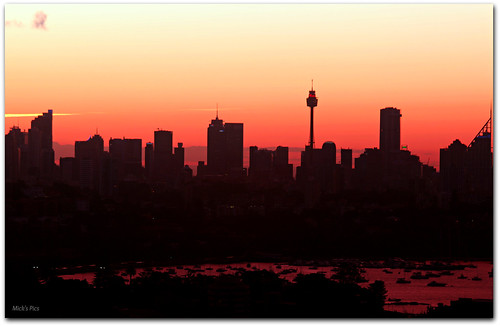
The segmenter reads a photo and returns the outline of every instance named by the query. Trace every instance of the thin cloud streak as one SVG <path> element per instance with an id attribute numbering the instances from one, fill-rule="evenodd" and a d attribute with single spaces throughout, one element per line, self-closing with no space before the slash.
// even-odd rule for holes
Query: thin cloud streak
<path id="1" fill-rule="evenodd" d="M 5 114 L 5 118 L 26 117 L 35 117 L 40 116 L 40 113 L 34 113 L 32 114 Z M 65 116 L 80 115 L 80 113 L 53 113 L 54 116 Z"/>
<path id="2" fill-rule="evenodd" d="M 6 27 L 24 27 L 24 24 L 21 22 L 16 20 L 12 20 L 10 21 L 6 21 L 5 24 Z"/>

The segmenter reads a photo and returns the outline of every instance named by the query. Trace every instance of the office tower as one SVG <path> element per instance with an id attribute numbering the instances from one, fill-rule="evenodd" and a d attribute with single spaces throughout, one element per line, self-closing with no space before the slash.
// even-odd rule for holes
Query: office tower
<path id="1" fill-rule="evenodd" d="M 115 185 L 122 181 L 139 181 L 142 177 L 142 139 L 115 139 L 111 138 L 109 141 L 109 151 L 111 159 L 112 171 L 112 183 Z"/>
<path id="2" fill-rule="evenodd" d="M 289 157 L 289 147 L 278 146 L 273 153 L 273 172 L 274 178 L 280 181 L 289 181 L 293 179 L 293 165 L 288 163 Z"/>
<path id="3" fill-rule="evenodd" d="M 467 146 L 463 144 L 457 139 L 446 148 L 440 149 L 440 167 L 441 189 L 443 191 L 451 194 L 462 195 L 466 192 L 466 162 Z"/>
<path id="4" fill-rule="evenodd" d="M 104 149 L 104 141 L 100 135 L 94 135 L 86 141 L 75 141 L 75 162 L 78 182 L 81 188 L 85 188 L 100 191 L 102 180 L 102 164 Z"/>
<path id="5" fill-rule="evenodd" d="M 341 149 L 341 167 L 346 170 L 351 170 L 352 168 L 352 149 Z"/>
<path id="6" fill-rule="evenodd" d="M 491 196 L 493 193 L 493 172 L 492 153 L 491 130 L 491 116 L 490 118 L 468 146 L 467 153 L 467 162 L 468 186 L 471 193 L 474 193 L 480 197 L 483 196 Z"/>
<path id="7" fill-rule="evenodd" d="M 151 181 L 152 177 L 153 170 L 154 154 L 154 147 L 153 143 L 149 142 L 147 144 L 146 142 L 145 153 L 145 175 L 148 181 Z"/>
<path id="8" fill-rule="evenodd" d="M 53 174 L 54 166 L 54 153 L 52 145 L 52 131 L 53 111 L 48 109 L 48 112 L 41 115 L 31 121 L 31 127 L 28 132 L 29 174 L 34 177 L 42 177 L 46 179 L 51 179 Z"/>
<path id="9" fill-rule="evenodd" d="M 318 100 L 316 97 L 316 95 L 312 85 L 310 92 L 309 90 L 309 95 L 307 99 L 306 100 L 307 106 L 310 107 L 310 135 L 309 146 L 312 150 L 314 147 L 314 133 L 313 126 L 314 126 L 313 122 L 314 114 L 313 116 L 314 108 L 317 106 Z"/>
<path id="10" fill-rule="evenodd" d="M 168 177 L 168 171 L 172 168 L 173 154 L 173 132 L 164 130 L 158 130 L 154 132 L 154 157 L 153 166 L 154 180 L 162 182 L 166 182 Z"/>
<path id="11" fill-rule="evenodd" d="M 174 174 L 182 174 L 183 168 L 184 170 L 185 148 L 183 147 L 183 143 L 178 143 L 178 148 L 177 146 L 174 150 L 174 163 L 175 161 L 174 168 Z"/>
<path id="12" fill-rule="evenodd" d="M 249 165 L 249 177 L 253 179 L 260 179 L 268 181 L 271 176 L 273 167 L 273 152 L 269 150 L 265 149 L 260 149 L 256 146 L 250 146 Z"/>
<path id="13" fill-rule="evenodd" d="M 207 133 L 207 165 L 208 173 L 216 175 L 224 174 L 226 171 L 226 136 L 224 131 L 224 127 L 223 120 L 220 120 L 217 114 L 216 119 L 212 120 L 208 128 Z"/>
<path id="14" fill-rule="evenodd" d="M 22 175 L 22 162 L 23 158 L 26 159 L 27 133 L 21 131 L 19 127 L 14 126 L 5 137 L 5 175 L 6 181 L 16 181 L 20 179 Z"/>
<path id="15" fill-rule="evenodd" d="M 207 173 L 213 175 L 224 175 L 228 174 L 239 175 L 243 173 L 243 123 L 228 123 L 224 124 L 223 120 L 219 119 L 217 114 L 216 119 L 212 120 L 207 130 Z"/>
<path id="16" fill-rule="evenodd" d="M 241 175 L 243 168 L 243 123 L 226 123 L 224 126 L 226 138 L 226 168 L 228 173 L 236 175 Z"/>
<path id="17" fill-rule="evenodd" d="M 390 107 L 388 107 L 380 110 L 380 150 L 384 152 L 396 152 L 400 150 L 400 119 L 402 115 L 400 114 L 400 110 Z"/>

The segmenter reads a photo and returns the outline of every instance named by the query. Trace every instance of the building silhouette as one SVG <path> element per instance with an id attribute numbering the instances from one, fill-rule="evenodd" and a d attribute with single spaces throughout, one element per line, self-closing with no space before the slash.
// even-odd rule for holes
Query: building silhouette
<path id="1" fill-rule="evenodd" d="M 355 183 L 358 188 L 366 190 L 376 190 L 381 191 L 389 189 L 393 189 L 413 191 L 416 189 L 416 185 L 422 177 L 422 165 L 418 156 L 412 155 L 410 150 L 400 150 L 400 120 L 401 114 L 399 109 L 388 107 L 380 110 L 380 149 L 376 148 L 367 148 L 359 157 L 355 159 Z"/>
<path id="2" fill-rule="evenodd" d="M 244 174 L 243 165 L 243 123 L 224 123 L 223 120 L 219 119 L 217 114 L 215 119 L 212 120 L 207 130 L 207 169 L 206 173 L 210 175 L 227 175 L 240 176 Z"/>
<path id="3" fill-rule="evenodd" d="M 145 175 L 148 182 L 151 182 L 153 178 L 153 174 L 154 154 L 154 144 L 150 142 L 148 142 L 147 144 L 146 142 L 145 153 Z"/>
<path id="4" fill-rule="evenodd" d="M 134 182 L 141 181 L 143 176 L 142 167 L 142 139 L 115 139 L 111 138 L 109 141 L 109 150 L 111 161 L 111 176 L 113 185 L 117 185 L 121 182 L 125 181 L 130 182 Z"/>
<path id="5" fill-rule="evenodd" d="M 26 132 L 21 131 L 19 127 L 15 126 L 10 129 L 9 133 L 5 135 L 5 175 L 6 181 L 12 182 L 21 179 L 22 175 L 27 173 L 28 166 L 27 165 L 28 140 Z"/>
<path id="6" fill-rule="evenodd" d="M 493 171 L 491 143 L 491 117 L 474 138 L 468 146 L 462 143 L 457 139 L 446 148 L 440 149 L 440 186 L 442 198 L 445 202 L 452 199 L 481 201 L 492 196 L 493 192 Z"/>
<path id="7" fill-rule="evenodd" d="M 87 141 L 75 141 L 75 160 L 74 162 L 76 166 L 77 176 L 78 183 L 80 187 L 101 192 L 103 169 L 104 141 L 101 136 L 96 134 L 88 139 Z M 69 167 L 64 167 L 67 171 L 64 173 L 69 173 Z M 65 164 L 70 164 L 68 160 Z M 63 165 L 60 163 L 62 169 Z"/>
<path id="8" fill-rule="evenodd" d="M 173 132 L 165 130 L 156 130 L 154 133 L 154 155 L 153 160 L 154 180 L 157 182 L 166 182 L 169 177 L 169 170 L 171 170 L 173 166 Z"/>
<path id="9" fill-rule="evenodd" d="M 380 110 L 380 150 L 387 153 L 392 152 L 398 152 L 400 149 L 400 119 L 402 115 L 398 109 L 392 107 L 388 107 Z"/>
<path id="10" fill-rule="evenodd" d="M 52 109 L 31 121 L 31 127 L 28 132 L 28 159 L 29 169 L 28 173 L 31 177 L 36 179 L 41 178 L 45 180 L 50 180 L 53 178 L 54 168 L 54 151 L 52 145 L 52 133 L 53 113 Z"/>

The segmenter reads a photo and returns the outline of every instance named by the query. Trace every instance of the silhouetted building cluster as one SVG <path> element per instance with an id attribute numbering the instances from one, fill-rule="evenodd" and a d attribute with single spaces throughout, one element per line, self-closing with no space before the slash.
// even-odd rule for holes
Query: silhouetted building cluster
<path id="1" fill-rule="evenodd" d="M 249 167 L 248 175 L 251 180 L 265 182 L 273 181 L 282 182 L 292 181 L 293 177 L 293 165 L 288 163 L 289 157 L 289 151 L 288 147 L 278 146 L 274 151 L 266 149 L 260 149 L 256 146 L 250 146 Z"/>
<path id="2" fill-rule="evenodd" d="M 28 132 L 22 131 L 17 127 L 13 127 L 5 138 L 6 152 L 6 181 L 13 181 L 21 179 L 31 181 L 49 181 L 53 179 L 55 166 L 54 161 L 54 151 L 52 147 L 52 122 L 53 110 L 49 110 L 31 121 L 31 127 Z"/>
<path id="3" fill-rule="evenodd" d="M 493 175 L 491 141 L 491 117 L 468 147 L 457 140 L 440 153 L 440 181 L 435 168 L 420 162 L 419 157 L 412 154 L 405 146 L 401 147 L 400 125 L 401 113 L 398 108 L 388 107 L 380 110 L 380 129 L 379 148 L 367 148 L 354 162 L 352 149 L 341 148 L 340 153 L 340 164 L 337 164 L 337 148 L 334 142 L 326 141 L 321 148 L 314 148 L 313 112 L 319 101 L 312 87 L 305 102 L 311 111 L 309 143 L 301 153 L 300 165 L 296 169 L 295 185 L 303 194 L 307 205 L 315 205 L 325 196 L 330 196 L 347 190 L 370 191 L 402 190 L 412 192 L 424 201 L 425 194 L 436 194 L 439 190 L 445 201 L 454 196 L 464 198 L 471 193 L 477 196 L 491 196 Z M 142 162 L 142 139 L 113 138 L 109 139 L 109 152 L 104 150 L 104 142 L 101 136 L 95 135 L 84 141 L 75 141 L 75 157 L 62 157 L 59 162 L 58 173 L 54 175 L 54 152 L 52 148 L 52 109 L 33 120 L 28 133 L 14 126 L 6 136 L 6 180 L 12 182 L 20 179 L 37 182 L 57 179 L 67 184 L 97 192 L 102 195 L 110 195 L 122 184 L 146 183 L 177 188 L 192 180 L 193 170 L 185 163 L 185 149 L 181 142 L 173 149 L 173 131 L 154 130 L 154 143 L 146 143 L 145 149 L 144 168 Z M 289 163 L 289 147 L 278 146 L 275 150 L 260 149 L 256 146 L 250 147 L 248 176 L 243 164 L 243 123 L 226 123 L 218 117 L 218 113 L 207 128 L 207 163 L 199 160 L 197 168 L 197 179 L 230 179 L 264 184 L 273 182 L 286 183 L 293 181 L 293 165 Z"/>
<path id="4" fill-rule="evenodd" d="M 491 145 L 491 116 L 490 118 L 473 140 L 468 147 L 457 139 L 446 148 L 440 149 L 440 163 L 441 189 L 442 199 L 446 202 L 452 199 L 462 199 L 467 198 L 475 200 L 479 200 L 486 197 L 491 197 L 493 193 L 493 167 Z"/>
<path id="5" fill-rule="evenodd" d="M 422 173 L 423 165 L 420 161 L 418 156 L 412 155 L 410 151 L 400 148 L 400 110 L 390 107 L 380 110 L 380 149 L 376 148 L 367 148 L 359 157 L 355 159 L 355 183 L 357 188 L 373 190 L 400 189 L 411 191 L 415 190 L 419 181 L 423 177 Z"/>

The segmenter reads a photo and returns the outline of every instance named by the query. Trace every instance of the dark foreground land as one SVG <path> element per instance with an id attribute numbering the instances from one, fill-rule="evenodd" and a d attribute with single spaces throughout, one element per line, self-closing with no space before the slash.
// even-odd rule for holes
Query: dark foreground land
<path id="1" fill-rule="evenodd" d="M 346 191 L 336 194 L 323 195 L 316 205 L 306 205 L 303 194 L 292 186 L 258 186 L 246 183 L 194 181 L 180 189 L 171 189 L 142 184 L 121 185 L 112 197 L 104 197 L 63 184 L 33 186 L 20 183 L 6 183 L 6 317 L 340 317 L 408 317 L 403 314 L 384 311 L 385 289 L 382 282 L 374 282 L 367 289 L 341 279 L 328 279 L 319 274 L 300 276 L 293 282 L 285 281 L 270 271 L 246 271 L 237 275 L 177 277 L 158 272 L 146 273 L 129 282 L 107 269 L 99 272 L 92 285 L 85 281 L 60 279 L 52 272 L 56 267 L 85 265 L 108 266 L 122 262 L 141 261 L 150 266 L 167 266 L 231 260 L 236 261 L 291 261 L 295 259 L 354 258 L 382 259 L 392 257 L 443 259 L 493 259 L 493 199 L 465 201 L 453 197 L 445 206 L 436 195 L 417 196 L 414 192 L 394 191 L 376 192 Z M 492 304 L 463 301 L 447 307 L 439 307 L 428 312 L 427 317 L 492 317 Z"/>
<path id="2" fill-rule="evenodd" d="M 293 283 L 282 279 L 275 273 L 264 270 L 240 272 L 235 275 L 175 277 L 168 274 L 154 271 L 141 273 L 138 277 L 132 278 L 135 273 L 133 269 L 128 269 L 129 280 L 122 278 L 109 269 L 102 269 L 96 275 L 92 284 L 79 280 L 64 280 L 54 275 L 44 275 L 38 270 L 29 269 L 17 270 L 7 269 L 7 276 L 10 281 L 7 285 L 6 317 L 11 318 L 19 317 L 24 318 L 121 318 L 128 317 L 151 318 L 350 318 L 405 318 L 409 317 L 454 318 L 493 318 L 493 301 L 461 300 L 454 302 L 449 306 L 442 306 L 429 309 L 426 314 L 417 316 L 387 311 L 383 309 L 386 298 L 386 290 L 383 281 L 375 281 L 365 288 L 359 286 L 353 276 L 357 271 L 348 266 L 340 269 L 334 279 L 328 279 L 322 274 L 298 275 Z"/>

